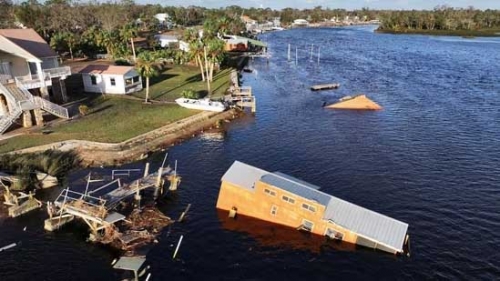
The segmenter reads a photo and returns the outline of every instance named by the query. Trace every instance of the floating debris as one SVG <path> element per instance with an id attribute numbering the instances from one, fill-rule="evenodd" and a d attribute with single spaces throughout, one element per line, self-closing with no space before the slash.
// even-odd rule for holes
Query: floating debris
<path id="1" fill-rule="evenodd" d="M 17 243 L 12 243 L 10 244 L 5 246 L 1 248 L 0 247 L 0 252 L 6 250 L 13 248 L 17 246 Z"/>
<path id="2" fill-rule="evenodd" d="M 175 251 L 173 255 L 173 259 L 175 259 L 176 256 L 181 244 L 183 239 L 183 235 L 181 235 L 177 245 Z"/>
<path id="3" fill-rule="evenodd" d="M 347 96 L 343 98 L 340 99 L 337 103 L 327 106 L 326 107 L 326 108 L 337 109 L 341 109 L 364 110 L 380 110 L 383 108 L 382 107 L 370 99 L 365 95 L 360 95 L 356 96 Z"/>

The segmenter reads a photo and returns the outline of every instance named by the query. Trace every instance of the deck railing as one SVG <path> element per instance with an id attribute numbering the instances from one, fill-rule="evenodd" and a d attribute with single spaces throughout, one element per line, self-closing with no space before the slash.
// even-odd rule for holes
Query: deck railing
<path id="1" fill-rule="evenodd" d="M 48 69 L 43 69 L 43 72 L 47 75 L 48 75 L 52 78 L 63 77 L 72 75 L 71 74 L 71 68 L 68 66 L 63 66 L 65 67 L 60 67 Z"/>
<path id="2" fill-rule="evenodd" d="M 69 118 L 69 114 L 67 109 L 42 98 L 34 96 L 33 98 L 33 102 L 38 106 L 44 110 L 59 117 L 64 118 Z"/>
<path id="3" fill-rule="evenodd" d="M 15 77 L 15 80 L 16 84 L 19 88 L 26 89 L 32 89 L 39 88 L 43 87 L 42 81 L 37 73 L 36 75 L 31 75 L 21 76 Z M 43 77 L 45 81 L 45 86 L 51 86 L 52 84 L 50 74 L 46 75 L 43 75 L 46 77 Z"/>

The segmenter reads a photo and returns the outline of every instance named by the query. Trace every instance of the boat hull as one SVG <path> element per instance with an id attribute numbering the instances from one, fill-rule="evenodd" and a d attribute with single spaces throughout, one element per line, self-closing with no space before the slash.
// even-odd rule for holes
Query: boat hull
<path id="1" fill-rule="evenodd" d="M 180 99 L 176 99 L 176 103 L 181 106 L 190 109 L 207 111 L 220 112 L 224 111 L 227 108 L 220 102 L 209 101 L 201 100 L 188 99 L 182 98 L 178 98 Z"/>

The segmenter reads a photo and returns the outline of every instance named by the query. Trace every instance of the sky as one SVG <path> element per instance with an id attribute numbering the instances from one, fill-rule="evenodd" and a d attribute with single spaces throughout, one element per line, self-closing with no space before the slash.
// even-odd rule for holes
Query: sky
<path id="1" fill-rule="evenodd" d="M 145 4 L 150 3 L 158 3 L 167 6 L 186 6 L 193 5 L 211 8 L 218 8 L 233 5 L 237 5 L 243 7 L 257 7 L 277 9 L 282 9 L 288 7 L 301 9 L 308 8 L 312 8 L 316 6 L 321 6 L 324 8 L 342 8 L 350 10 L 366 7 L 373 9 L 416 9 L 420 10 L 425 9 L 432 9 L 438 5 L 446 5 L 454 7 L 464 7 L 473 6 L 479 9 L 500 9 L 500 0 L 136 0 L 136 3 L 141 3 Z"/>

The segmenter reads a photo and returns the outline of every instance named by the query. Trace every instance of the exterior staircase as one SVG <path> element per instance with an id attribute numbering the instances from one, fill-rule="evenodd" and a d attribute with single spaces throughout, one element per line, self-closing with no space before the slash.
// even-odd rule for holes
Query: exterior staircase
<path id="1" fill-rule="evenodd" d="M 34 96 L 26 89 L 20 88 L 13 84 L 4 85 L 0 83 L 0 92 L 4 92 L 10 109 L 11 109 L 8 115 L 0 116 L 0 134 L 4 133 L 22 114 L 24 110 L 41 109 L 58 117 L 68 119 L 69 117 L 68 109 L 44 99 L 40 97 Z"/>
<path id="2" fill-rule="evenodd" d="M 11 111 L 9 115 L 3 116 L 0 117 L 0 134 L 2 134 L 18 119 L 21 115 L 23 111 L 18 107 L 17 107 L 12 111 Z"/>

